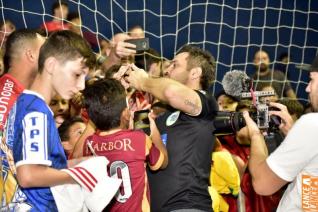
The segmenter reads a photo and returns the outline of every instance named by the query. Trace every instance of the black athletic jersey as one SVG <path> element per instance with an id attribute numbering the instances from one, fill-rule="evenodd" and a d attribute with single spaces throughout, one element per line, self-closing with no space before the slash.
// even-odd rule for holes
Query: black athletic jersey
<path id="1" fill-rule="evenodd" d="M 155 172 L 149 171 L 149 178 L 151 202 L 151 211 L 155 212 L 160 211 L 169 211 L 179 209 L 198 209 L 208 211 L 212 211 L 212 203 L 211 198 L 208 192 L 208 185 L 211 166 L 211 154 L 215 142 L 213 122 L 218 107 L 214 97 L 208 97 L 198 91 L 202 104 L 202 111 L 199 116 L 190 116 L 182 112 L 176 110 L 167 112 L 157 118 L 156 122 L 162 138 L 167 147 L 169 162 L 166 169 Z"/>

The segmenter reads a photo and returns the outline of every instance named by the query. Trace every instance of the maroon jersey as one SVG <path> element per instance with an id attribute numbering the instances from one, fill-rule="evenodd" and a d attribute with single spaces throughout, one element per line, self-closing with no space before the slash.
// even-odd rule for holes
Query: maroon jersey
<path id="1" fill-rule="evenodd" d="M 87 138 L 84 146 L 83 155 L 85 156 L 92 155 L 92 152 L 99 156 L 105 156 L 110 161 L 108 169 L 110 176 L 119 178 L 123 180 L 122 184 L 114 200 L 109 207 L 110 211 L 150 211 L 149 197 L 150 197 L 148 182 L 145 168 L 147 162 L 152 170 L 156 170 L 160 168 L 163 162 L 163 153 L 158 150 L 146 134 L 141 131 L 127 130 L 121 130 L 117 132 L 109 135 L 103 136 L 97 133 Z"/>

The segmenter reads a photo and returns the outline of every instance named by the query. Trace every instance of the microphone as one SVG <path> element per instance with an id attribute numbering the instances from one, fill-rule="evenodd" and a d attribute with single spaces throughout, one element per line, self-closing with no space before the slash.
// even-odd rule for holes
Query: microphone
<path id="1" fill-rule="evenodd" d="M 242 93 L 248 91 L 250 87 L 250 83 L 251 81 L 250 79 L 245 72 L 237 70 L 233 70 L 226 73 L 223 78 L 222 83 L 223 88 L 226 94 L 228 94 L 228 95 L 240 98 Z"/>

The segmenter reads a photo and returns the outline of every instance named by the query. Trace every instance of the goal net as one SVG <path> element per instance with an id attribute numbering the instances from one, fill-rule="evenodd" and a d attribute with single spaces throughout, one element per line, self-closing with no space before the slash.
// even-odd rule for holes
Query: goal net
<path id="1" fill-rule="evenodd" d="M 187 43 L 193 43 L 211 52 L 217 61 L 216 80 L 211 89 L 215 94 L 222 89 L 221 81 L 226 72 L 234 69 L 243 70 L 249 75 L 254 74 L 253 57 L 255 52 L 262 49 L 268 51 L 271 62 L 271 69 L 282 69 L 286 74 L 299 100 L 303 102 L 307 102 L 307 95 L 305 91 L 308 80 L 308 73 L 301 69 L 312 61 L 317 53 L 318 37 L 318 1 L 310 0 L 296 0 L 292 1 L 276 0 L 253 1 L 235 0 L 184 0 L 180 1 L 166 0 L 152 1 L 136 0 L 68 0 L 69 11 L 78 12 L 82 21 L 82 30 L 95 33 L 96 38 L 108 40 L 115 34 L 121 32 L 127 32 L 130 27 L 140 25 L 145 31 L 146 36 L 150 41 L 150 46 L 156 50 L 164 57 L 171 59 L 181 46 Z M 0 0 L 1 21 L 9 20 L 13 21 L 17 28 L 37 28 L 44 22 L 52 19 L 51 7 L 55 0 Z M 279 63 L 280 57 L 288 54 L 289 59 L 288 63 Z M 101 43 L 97 42 L 97 52 L 100 48 Z"/>

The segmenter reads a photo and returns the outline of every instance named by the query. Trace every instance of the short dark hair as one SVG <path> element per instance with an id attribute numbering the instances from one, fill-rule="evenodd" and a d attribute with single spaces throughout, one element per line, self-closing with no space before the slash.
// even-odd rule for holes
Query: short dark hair
<path id="1" fill-rule="evenodd" d="M 278 102 L 286 106 L 288 110 L 288 111 L 291 115 L 295 115 L 294 114 L 298 117 L 296 118 L 300 118 L 300 117 L 304 112 L 304 108 L 303 106 L 298 100 L 294 99 L 283 98 L 283 99 L 278 100 Z"/>
<path id="2" fill-rule="evenodd" d="M 86 40 L 81 36 L 71 31 L 67 30 L 56 31 L 56 32 L 52 33 L 42 46 L 40 50 L 39 61 L 38 67 L 40 73 L 43 71 L 45 60 L 50 57 L 56 57 L 59 61 L 63 63 L 70 60 L 74 60 L 78 58 L 83 57 L 85 65 L 92 70 L 96 64 L 96 58 L 90 46 Z"/>
<path id="3" fill-rule="evenodd" d="M 125 90 L 119 81 L 112 79 L 101 79 L 96 81 L 92 84 L 87 86 L 83 92 L 84 100 L 84 107 L 86 108 L 89 117 L 98 129 L 103 131 L 112 129 L 120 126 L 121 117 L 122 113 L 127 106 Z"/>
<path id="4" fill-rule="evenodd" d="M 218 100 L 220 96 L 221 97 L 223 95 L 229 98 L 234 102 L 239 102 L 240 100 L 238 97 L 232 96 L 228 94 L 223 90 L 225 89 L 223 89 L 215 95 L 215 99 Z"/>
<path id="5" fill-rule="evenodd" d="M 185 52 L 189 54 L 187 61 L 187 65 L 188 69 L 189 70 L 196 67 L 201 67 L 202 71 L 202 74 L 200 82 L 203 90 L 207 90 L 211 84 L 215 79 L 215 60 L 211 53 L 196 46 L 190 45 L 189 44 L 184 46 L 176 53 L 178 54 L 183 53 Z"/>
<path id="6" fill-rule="evenodd" d="M 141 54 L 136 55 L 135 58 L 135 62 L 136 66 L 143 69 L 148 72 L 150 68 L 150 66 L 154 63 L 158 63 L 163 61 L 163 59 L 159 53 L 154 49 L 150 48 L 151 49 L 147 50 Z"/>
<path id="7" fill-rule="evenodd" d="M 116 64 L 107 69 L 104 73 L 104 78 L 113 79 L 114 74 L 118 72 L 121 66 L 121 65 Z"/>
<path id="8" fill-rule="evenodd" d="M 76 123 L 81 122 L 79 123 L 84 123 L 84 121 L 79 116 L 76 116 L 72 117 L 63 121 L 63 123 L 59 126 L 58 130 L 61 141 L 66 141 L 70 139 L 70 135 L 69 133 L 70 127 Z"/>
<path id="9" fill-rule="evenodd" d="M 54 14 L 54 10 L 58 8 L 63 5 L 64 6 L 68 7 L 68 6 L 67 2 L 62 0 L 59 0 L 54 3 L 53 4 L 51 10 L 52 10 L 52 14 Z"/>
<path id="10" fill-rule="evenodd" d="M 73 12 L 69 13 L 67 19 L 69 20 L 67 21 L 72 21 L 74 19 L 80 19 L 80 16 L 78 12 Z"/>
<path id="11" fill-rule="evenodd" d="M 4 68 L 4 72 L 7 73 L 11 65 L 11 63 L 14 58 L 23 47 L 36 40 L 37 38 L 37 34 L 39 34 L 37 30 L 25 29 L 20 29 L 12 32 L 8 37 L 5 46 L 5 53 L 3 58 Z"/>

